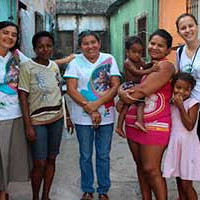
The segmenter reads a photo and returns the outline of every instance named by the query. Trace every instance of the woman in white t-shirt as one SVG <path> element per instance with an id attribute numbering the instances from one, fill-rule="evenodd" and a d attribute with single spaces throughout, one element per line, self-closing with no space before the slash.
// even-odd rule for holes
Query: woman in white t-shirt
<path id="1" fill-rule="evenodd" d="M 177 30 L 179 34 L 185 42 L 185 45 L 181 46 L 177 51 L 177 64 L 180 71 L 188 72 L 189 73 L 195 78 L 197 82 L 195 87 L 192 91 L 192 96 L 200 102 L 200 42 L 198 38 L 198 26 L 197 21 L 193 15 L 186 13 L 187 14 L 183 14 L 178 17 L 176 22 Z"/>
<path id="2" fill-rule="evenodd" d="M 176 23 L 177 30 L 179 34 L 185 42 L 185 45 L 181 46 L 177 51 L 177 64 L 179 71 L 190 73 L 195 79 L 196 81 L 196 85 L 192 91 L 191 96 L 199 102 L 200 102 L 200 42 L 198 38 L 198 24 L 196 19 L 192 14 L 184 13 L 177 18 Z M 196 199 L 197 193 L 192 189 L 191 185 L 192 185 L 190 181 L 186 181 L 183 186 L 179 178 L 177 178 L 178 189 L 179 193 L 179 198 L 181 199 L 185 199 L 185 195 L 182 188 L 185 187 L 190 188 L 190 197 L 186 198 L 192 199 Z M 197 132 L 199 136 L 200 134 L 200 121 L 198 121 L 198 125 Z"/>
<path id="3" fill-rule="evenodd" d="M 8 198 L 7 190 L 9 182 L 14 181 L 27 181 L 29 178 L 29 164 L 28 149 L 24 129 L 21 111 L 19 103 L 17 87 L 18 86 L 19 64 L 27 60 L 27 58 L 20 51 L 16 49 L 18 44 L 19 34 L 18 27 L 14 23 L 6 21 L 2 21 L 0 24 L 0 200 L 7 200 Z"/>
<path id="4" fill-rule="evenodd" d="M 71 61 L 64 75 L 67 80 L 68 93 L 73 100 L 72 111 L 72 115 L 75 125 L 79 144 L 80 156 L 81 182 L 81 188 L 83 192 L 82 200 L 92 200 L 94 191 L 94 175 L 92 162 L 93 144 L 95 142 L 96 154 L 96 169 L 98 186 L 97 191 L 99 195 L 99 200 L 109 200 L 107 193 L 110 186 L 110 159 L 109 154 L 110 152 L 114 120 L 114 97 L 116 96 L 118 88 L 120 84 L 120 74 L 114 57 L 109 54 L 99 52 L 101 46 L 100 39 L 94 31 L 87 30 L 80 33 L 78 40 L 79 46 L 82 52 L 81 54 L 76 55 L 75 59 Z"/>

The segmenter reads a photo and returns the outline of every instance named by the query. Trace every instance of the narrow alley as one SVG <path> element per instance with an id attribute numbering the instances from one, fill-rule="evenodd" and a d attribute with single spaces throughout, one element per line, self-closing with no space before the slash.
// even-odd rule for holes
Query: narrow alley
<path id="1" fill-rule="evenodd" d="M 111 188 L 109 194 L 111 200 L 141 200 L 141 196 L 137 179 L 135 165 L 132 158 L 127 145 L 126 140 L 121 138 L 115 134 L 114 134 L 112 146 L 111 157 L 111 179 L 112 183 Z M 82 194 L 80 187 L 80 180 L 79 165 L 78 161 L 79 157 L 77 140 L 75 134 L 69 137 L 64 135 L 62 140 L 61 153 L 58 158 L 57 163 L 57 169 L 50 196 L 52 200 L 79 200 Z M 26 183 L 14 183 L 10 185 L 11 200 L 31 200 L 31 191 L 30 182 Z M 168 200 L 173 200 L 177 199 L 176 185 L 174 179 L 170 179 L 168 182 L 169 196 Z M 197 190 L 200 198 L 200 184 L 195 182 L 195 187 Z M 98 200 L 98 196 L 96 192 L 94 200 Z"/>

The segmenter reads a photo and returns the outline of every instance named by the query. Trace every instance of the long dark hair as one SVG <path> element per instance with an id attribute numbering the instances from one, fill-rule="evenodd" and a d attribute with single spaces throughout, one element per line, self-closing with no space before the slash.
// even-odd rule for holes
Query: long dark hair
<path id="1" fill-rule="evenodd" d="M 11 48 L 10 51 L 14 51 L 15 49 L 19 48 L 19 29 L 17 25 L 12 22 L 8 21 L 1 21 L 0 24 L 0 29 L 2 29 L 6 27 L 11 26 L 15 27 L 17 30 L 17 40 L 14 46 L 14 47 Z"/>

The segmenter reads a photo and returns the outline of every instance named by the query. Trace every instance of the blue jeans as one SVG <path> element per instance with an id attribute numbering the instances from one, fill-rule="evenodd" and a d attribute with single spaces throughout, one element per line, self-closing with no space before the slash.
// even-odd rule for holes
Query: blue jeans
<path id="1" fill-rule="evenodd" d="M 103 194 L 107 193 L 109 189 L 111 184 L 110 181 L 110 158 L 109 153 L 110 155 L 112 137 L 113 131 L 113 124 L 105 125 L 101 125 L 97 128 L 96 129 L 94 128 L 90 125 L 78 125 L 76 124 L 75 126 L 77 134 L 78 141 L 79 143 L 80 161 L 79 161 L 81 173 L 81 188 L 83 192 L 88 192 L 93 193 L 95 190 L 93 185 L 94 183 L 94 176 L 92 160 L 93 148 L 93 143 L 95 140 L 96 156 L 96 170 L 98 186 L 97 191 L 99 194 Z"/>
<path id="2" fill-rule="evenodd" d="M 44 125 L 34 125 L 33 127 L 35 131 L 36 135 L 36 141 L 30 143 L 30 145 L 32 156 L 34 160 L 45 160 L 49 157 L 47 156 L 55 156 L 59 154 L 59 150 L 61 142 L 63 126 L 64 119 L 62 118 L 52 123 Z"/>

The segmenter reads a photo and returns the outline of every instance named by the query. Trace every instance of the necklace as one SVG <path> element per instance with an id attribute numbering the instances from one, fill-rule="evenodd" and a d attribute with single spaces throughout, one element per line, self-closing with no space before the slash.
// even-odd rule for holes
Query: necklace
<path id="1" fill-rule="evenodd" d="M 190 66 L 189 67 L 188 72 L 190 73 L 193 69 L 194 62 L 197 55 L 198 51 L 200 47 L 200 43 L 195 51 L 195 53 L 192 59 L 192 62 Z"/>

